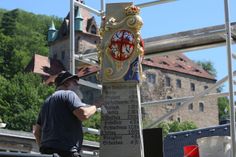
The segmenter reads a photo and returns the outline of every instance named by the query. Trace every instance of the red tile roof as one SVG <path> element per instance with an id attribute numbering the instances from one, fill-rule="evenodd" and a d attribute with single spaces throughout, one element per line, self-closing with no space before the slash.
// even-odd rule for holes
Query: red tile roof
<path id="1" fill-rule="evenodd" d="M 30 67 L 25 68 L 28 69 L 25 71 L 30 71 L 36 73 L 46 76 L 54 75 L 59 73 L 60 72 L 65 69 L 61 62 L 57 60 L 53 59 L 49 59 L 48 57 L 35 54 L 32 59 Z"/>
<path id="2" fill-rule="evenodd" d="M 169 55 L 153 57 L 148 59 L 144 59 L 142 63 L 143 65 L 157 68 L 181 73 L 198 77 L 206 78 L 208 79 L 215 80 L 214 76 L 210 75 L 207 71 L 204 70 L 199 66 L 184 55 L 183 54 L 180 54 L 176 55 Z M 47 57 L 36 54 L 35 54 L 32 61 L 31 62 L 26 69 L 26 71 L 30 71 L 36 73 L 46 76 L 48 76 L 46 82 L 47 84 L 52 83 L 53 83 L 55 78 L 58 73 L 65 69 L 61 63 L 60 61 L 56 60 L 50 59 Z M 83 77 L 94 73 L 100 70 L 100 68 L 96 66 L 89 65 L 85 65 L 77 68 L 77 72 L 76 72 L 79 77 Z"/>
<path id="3" fill-rule="evenodd" d="M 183 54 L 180 54 L 176 55 L 169 55 L 153 57 L 148 59 L 144 59 L 142 63 L 144 65 L 157 68 L 178 72 L 186 74 L 191 75 L 198 77 L 206 78 L 208 79 L 215 80 L 214 76 L 210 75 L 207 71 L 204 70 L 199 66 L 188 58 Z"/>

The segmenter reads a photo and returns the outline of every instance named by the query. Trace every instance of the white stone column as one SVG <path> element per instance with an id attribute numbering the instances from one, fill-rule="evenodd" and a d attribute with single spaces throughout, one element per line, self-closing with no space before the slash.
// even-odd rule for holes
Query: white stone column
<path id="1" fill-rule="evenodd" d="M 99 49 L 99 58 L 102 69 L 100 74 L 103 86 L 103 92 L 104 104 L 102 112 L 101 125 L 100 157 L 144 157 L 144 153 L 141 120 L 141 109 L 139 85 L 141 78 L 141 60 L 143 56 L 143 45 L 139 30 L 140 31 L 142 24 L 142 20 L 139 14 L 139 8 L 132 5 L 132 3 L 114 3 L 106 5 L 106 15 L 101 26 L 101 34 L 102 40 Z"/>

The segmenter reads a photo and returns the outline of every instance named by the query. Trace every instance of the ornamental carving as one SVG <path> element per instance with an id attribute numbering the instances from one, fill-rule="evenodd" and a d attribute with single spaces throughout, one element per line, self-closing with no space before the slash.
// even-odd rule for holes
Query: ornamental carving
<path id="1" fill-rule="evenodd" d="M 103 19 L 100 30 L 101 39 L 101 43 L 98 48 L 99 50 L 99 60 L 102 68 L 101 75 L 102 82 L 114 82 L 135 81 L 139 82 L 142 74 L 141 63 L 143 57 L 144 51 L 144 45 L 140 35 L 140 30 L 143 24 L 142 18 L 139 15 L 140 9 L 133 5 L 129 5 L 118 8 L 113 8 L 117 10 L 114 13 L 115 17 L 111 13 L 105 17 Z M 118 9 L 121 13 L 117 12 Z"/>

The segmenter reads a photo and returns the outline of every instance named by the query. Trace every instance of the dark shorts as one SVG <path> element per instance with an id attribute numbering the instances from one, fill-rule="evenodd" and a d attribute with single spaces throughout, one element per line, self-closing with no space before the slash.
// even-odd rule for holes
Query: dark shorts
<path id="1" fill-rule="evenodd" d="M 44 147 L 40 147 L 40 153 L 45 154 L 54 154 L 55 157 L 58 157 L 59 154 L 59 157 L 81 157 L 81 156 L 78 151 L 66 151 L 53 148 Z"/>

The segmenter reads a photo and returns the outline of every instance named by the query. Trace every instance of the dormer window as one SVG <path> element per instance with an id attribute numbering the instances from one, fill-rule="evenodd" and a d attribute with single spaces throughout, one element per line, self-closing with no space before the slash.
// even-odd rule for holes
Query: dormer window
<path id="1" fill-rule="evenodd" d="M 202 72 L 198 69 L 195 69 L 192 71 L 197 72 L 201 73 Z"/>
<path id="2" fill-rule="evenodd" d="M 175 67 L 183 69 L 185 69 L 182 65 L 178 64 L 177 63 Z"/>
<path id="3" fill-rule="evenodd" d="M 147 61 L 152 62 L 154 61 L 150 58 L 144 59 Z"/>
<path id="4" fill-rule="evenodd" d="M 91 27 L 91 31 L 89 31 L 93 34 L 97 34 L 97 29 L 95 25 L 92 25 Z"/>
<path id="5" fill-rule="evenodd" d="M 186 62 L 186 60 L 182 59 L 184 58 L 179 57 L 178 56 L 176 60 L 184 62 Z"/>
<path id="6" fill-rule="evenodd" d="M 167 62 L 164 61 L 162 61 L 160 62 L 158 63 L 164 65 L 170 66 L 169 65 Z"/>

